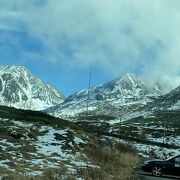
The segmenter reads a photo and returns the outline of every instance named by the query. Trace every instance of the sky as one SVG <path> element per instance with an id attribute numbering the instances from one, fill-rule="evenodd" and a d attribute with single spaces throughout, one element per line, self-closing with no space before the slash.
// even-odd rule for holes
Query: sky
<path id="1" fill-rule="evenodd" d="M 126 73 L 134 73 L 151 82 L 161 80 L 172 84 L 174 87 L 180 85 L 180 0 L 27 0 L 0 0 L 0 64 L 8 64 L 23 65 L 36 76 L 40 78 L 44 81 L 52 84 L 67 96 L 78 90 L 88 87 L 89 69 L 92 64 L 92 86 L 108 81 L 121 76 Z"/>

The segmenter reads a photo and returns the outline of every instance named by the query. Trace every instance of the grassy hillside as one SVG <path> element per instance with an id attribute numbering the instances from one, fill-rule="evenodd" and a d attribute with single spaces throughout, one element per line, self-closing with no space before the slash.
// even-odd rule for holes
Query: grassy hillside
<path id="1" fill-rule="evenodd" d="M 133 172 L 138 163 L 138 157 L 136 152 L 125 146 L 121 146 L 117 143 L 108 142 L 103 143 L 103 137 L 97 136 L 91 132 L 90 134 L 82 130 L 80 126 L 62 119 L 55 118 L 41 112 L 23 110 L 2 106 L 0 108 L 0 153 L 1 157 L 0 162 L 0 178 L 5 179 L 21 180 L 28 179 L 35 180 L 75 179 L 79 178 L 88 179 L 98 179 L 102 180 L 111 179 L 135 179 Z"/>
<path id="2" fill-rule="evenodd" d="M 74 128 L 75 128 L 74 124 L 68 121 L 58 118 L 56 118 L 50 115 L 44 113 L 40 111 L 36 111 L 26 110 L 18 109 L 11 107 L 4 106 L 0 106 L 0 117 L 3 118 L 14 119 L 23 120 L 29 122 L 33 122 L 41 124 L 52 125 L 61 126 L 59 127 L 66 126 L 74 126 Z"/>

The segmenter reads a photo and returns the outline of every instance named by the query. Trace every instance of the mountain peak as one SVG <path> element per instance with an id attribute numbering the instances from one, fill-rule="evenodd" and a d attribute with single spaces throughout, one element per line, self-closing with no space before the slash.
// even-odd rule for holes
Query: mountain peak
<path id="1" fill-rule="evenodd" d="M 122 79 L 126 79 L 137 78 L 137 76 L 135 74 L 131 73 L 127 73 L 120 78 Z"/>
<path id="2" fill-rule="evenodd" d="M 124 82 L 134 85 L 138 82 L 139 82 L 139 79 L 138 78 L 135 74 L 129 73 L 126 74 L 117 79 L 118 82 L 120 83 Z"/>
<path id="3" fill-rule="evenodd" d="M 58 105 L 55 107 L 49 109 L 45 112 L 52 114 L 56 116 L 65 115 L 70 115 L 74 116 L 76 113 L 86 111 L 87 109 L 87 101 L 89 102 L 88 105 L 89 109 L 93 109 L 93 110 L 101 106 L 101 107 L 105 107 L 107 105 L 110 107 L 121 107 L 125 105 L 133 108 L 137 106 L 141 106 L 151 101 L 155 98 L 164 94 L 164 90 L 163 92 L 159 87 L 159 89 L 155 88 L 155 84 L 151 86 L 148 82 L 141 80 L 140 78 L 133 74 L 128 73 L 123 76 L 119 78 L 115 79 L 104 84 L 99 85 L 89 90 L 85 89 L 77 92 L 68 97 L 63 103 Z M 89 91 L 89 96 L 88 94 Z"/>
<path id="4" fill-rule="evenodd" d="M 2 64 L 1 66 L 0 64 L 0 68 L 5 69 L 5 68 L 10 70 L 17 69 L 23 70 L 27 70 L 24 66 L 20 65 L 11 64 L 13 65 Z"/>
<path id="5" fill-rule="evenodd" d="M 1 105 L 5 105 L 12 106 L 18 108 L 36 110 L 42 110 L 49 107 L 56 105 L 64 101 L 64 96 L 56 89 L 52 86 L 45 83 L 31 74 L 24 66 L 8 65 L 0 65 L 0 103 Z"/>

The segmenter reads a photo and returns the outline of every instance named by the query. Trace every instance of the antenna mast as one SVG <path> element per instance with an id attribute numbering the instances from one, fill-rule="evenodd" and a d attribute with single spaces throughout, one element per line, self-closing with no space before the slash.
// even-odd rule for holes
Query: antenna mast
<path id="1" fill-rule="evenodd" d="M 89 79 L 88 88 L 87 101 L 87 108 L 86 113 L 87 111 L 86 115 L 86 119 L 88 117 L 89 111 L 89 103 L 90 93 L 91 83 L 92 69 L 92 65 L 90 66 Z"/>

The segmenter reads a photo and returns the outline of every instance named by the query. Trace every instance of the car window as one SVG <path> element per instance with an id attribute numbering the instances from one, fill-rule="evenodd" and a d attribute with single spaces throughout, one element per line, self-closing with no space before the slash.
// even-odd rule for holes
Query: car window
<path id="1" fill-rule="evenodd" d="M 169 156 L 171 157 L 167 158 L 167 161 L 174 161 L 174 156 Z"/>
<path id="2" fill-rule="evenodd" d="M 176 157 L 178 158 L 175 158 L 175 165 L 176 167 L 180 167 L 180 157 Z"/>

